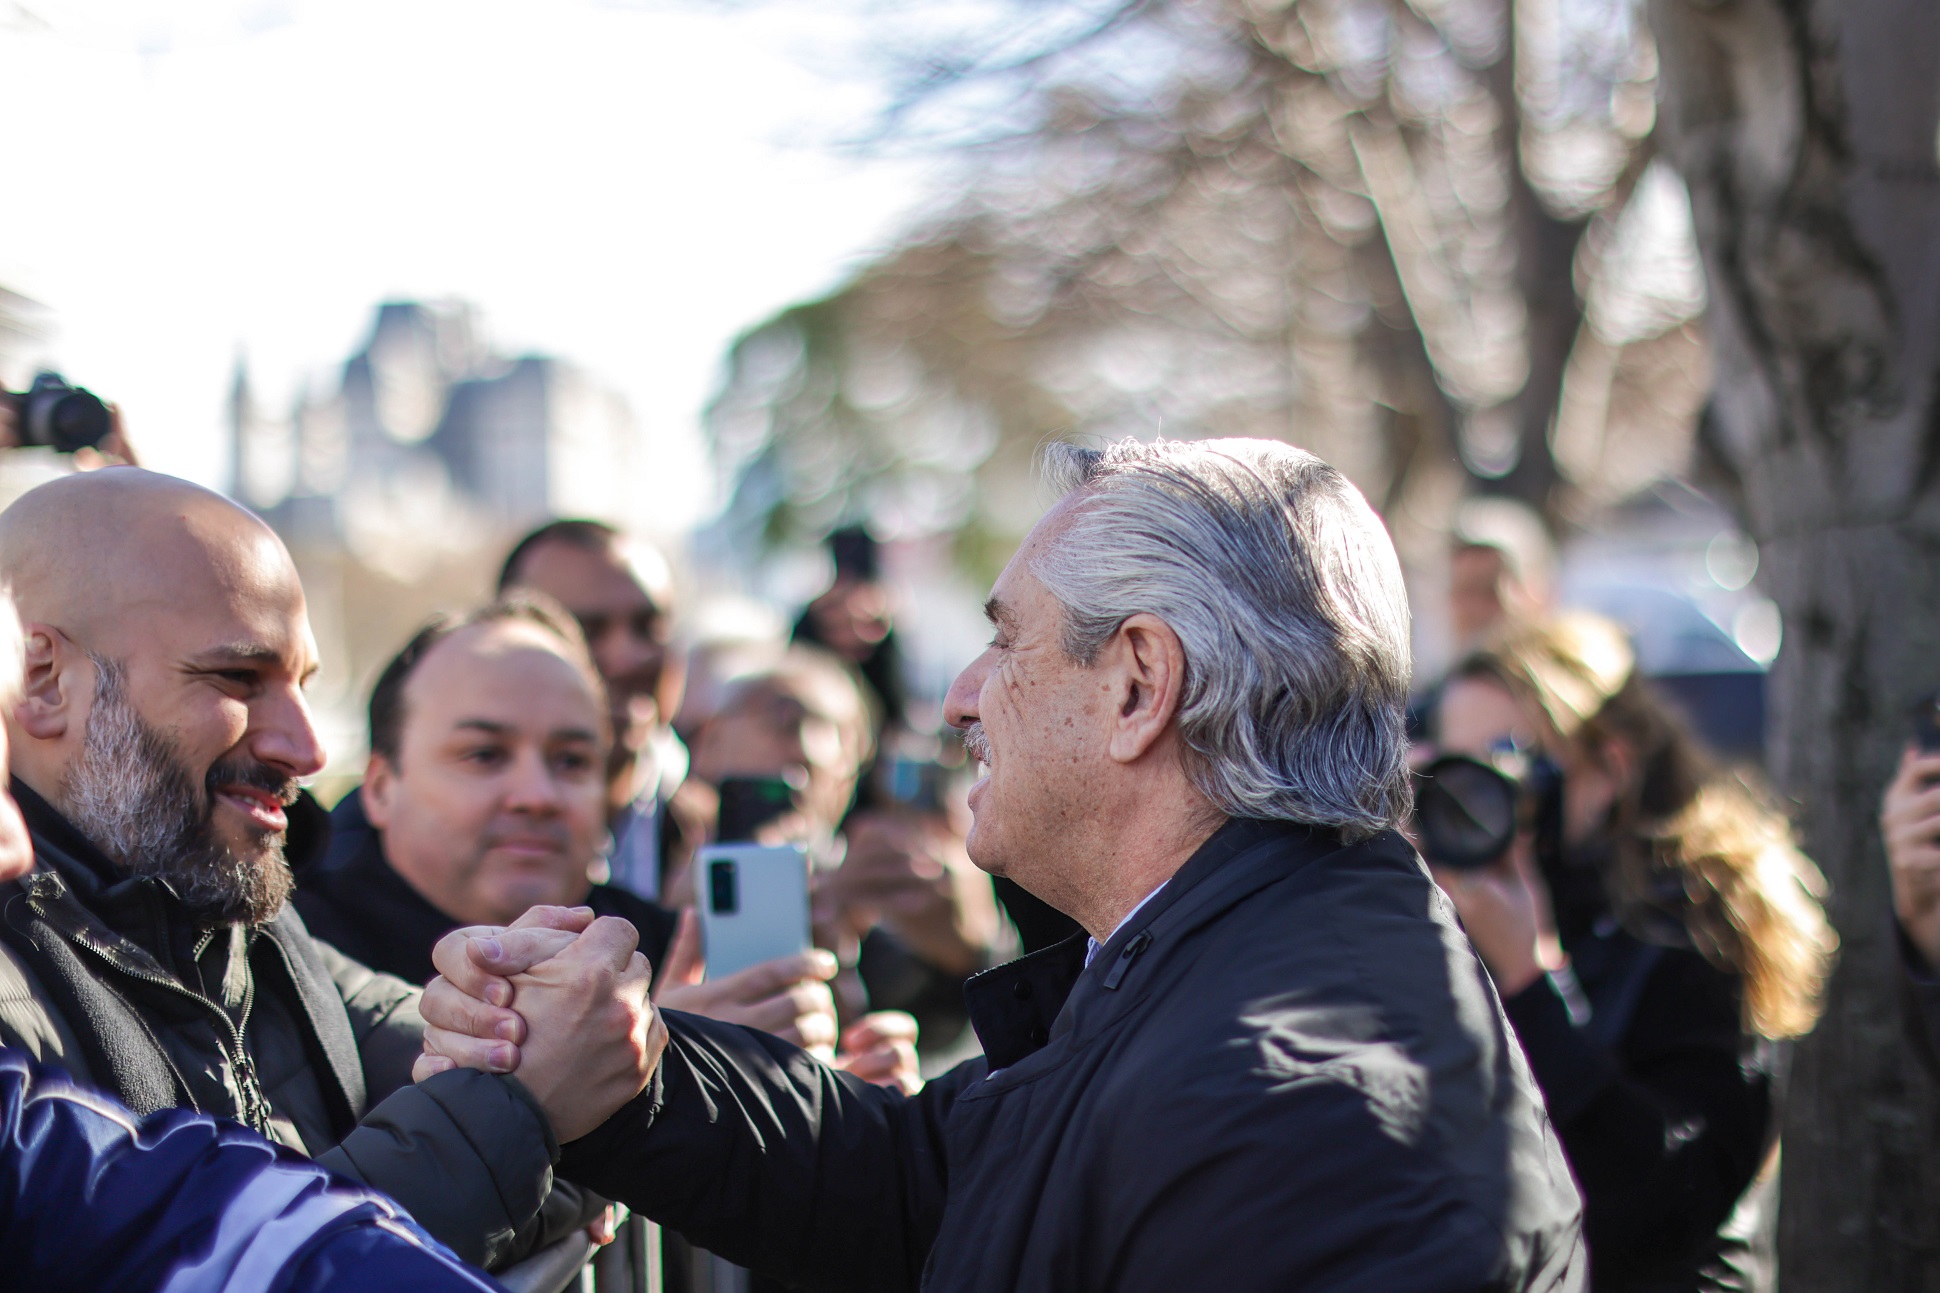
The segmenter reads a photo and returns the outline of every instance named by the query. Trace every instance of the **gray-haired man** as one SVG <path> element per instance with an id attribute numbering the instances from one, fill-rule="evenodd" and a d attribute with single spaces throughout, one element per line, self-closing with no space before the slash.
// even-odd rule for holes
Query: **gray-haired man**
<path id="1" fill-rule="evenodd" d="M 970 1011 L 986 1053 L 909 1099 L 861 1087 L 760 1036 L 679 1016 L 651 1091 L 568 1151 L 561 1169 L 746 1264 L 804 1288 L 972 1290 L 1566 1290 L 1585 1286 L 1578 1198 L 1531 1078 L 1480 965 L 1396 824 L 1409 805 L 1402 714 L 1408 679 L 1408 615 L 1395 555 L 1377 518 L 1340 474 L 1305 452 L 1264 441 L 1056 448 L 1050 467 L 1065 496 L 1033 531 L 992 590 L 993 642 L 954 685 L 945 708 L 989 773 L 972 793 L 971 857 L 1073 915 L 1090 934 L 973 979 Z M 458 936 L 441 945 L 422 1073 L 481 1056 L 469 1034 L 496 1024 L 478 954 Z M 541 955 L 568 935 L 529 931 L 515 959 Z"/>

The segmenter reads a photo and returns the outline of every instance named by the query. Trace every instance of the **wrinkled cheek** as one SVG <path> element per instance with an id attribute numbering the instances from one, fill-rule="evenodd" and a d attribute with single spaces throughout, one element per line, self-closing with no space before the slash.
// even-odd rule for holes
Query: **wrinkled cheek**
<path id="1" fill-rule="evenodd" d="M 1021 681 L 1012 670 L 1004 670 L 984 686 L 982 699 L 985 712 L 986 727 L 991 726 L 990 715 L 994 710 L 1000 730 L 1014 736 L 1026 727 L 1031 709 L 1031 694 L 1033 689 Z"/>

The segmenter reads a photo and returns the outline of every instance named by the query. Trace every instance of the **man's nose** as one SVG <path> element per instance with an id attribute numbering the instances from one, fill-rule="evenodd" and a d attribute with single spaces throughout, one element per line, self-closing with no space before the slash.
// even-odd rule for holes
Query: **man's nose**
<path id="1" fill-rule="evenodd" d="M 946 695 L 943 705 L 943 715 L 946 722 L 953 727 L 963 729 L 980 719 L 980 696 L 982 685 L 990 670 L 990 652 L 986 650 L 975 659 L 956 677 Z"/>
<path id="2" fill-rule="evenodd" d="M 596 664 L 603 677 L 609 680 L 628 679 L 647 668 L 663 653 L 659 645 L 643 638 L 626 624 L 617 623 L 608 627 L 591 646 Z"/>
<path id="3" fill-rule="evenodd" d="M 542 751 L 522 751 L 513 760 L 504 789 L 506 810 L 534 815 L 548 815 L 559 811 L 562 801 L 559 783 Z"/>
<path id="4" fill-rule="evenodd" d="M 306 698 L 300 690 L 293 688 L 274 701 L 268 712 L 261 714 L 252 750 L 258 759 L 283 771 L 292 778 L 306 778 L 320 773 L 327 761 L 327 752 L 318 733 Z"/>

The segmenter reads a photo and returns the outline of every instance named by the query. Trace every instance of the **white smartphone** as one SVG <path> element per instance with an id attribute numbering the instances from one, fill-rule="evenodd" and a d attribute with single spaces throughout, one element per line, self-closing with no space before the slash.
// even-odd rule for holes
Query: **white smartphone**
<path id="1" fill-rule="evenodd" d="M 769 960 L 803 953 L 811 947 L 807 858 L 803 849 L 794 845 L 767 846 L 748 843 L 707 845 L 699 854 L 699 906 L 707 978 L 718 979 Z"/>

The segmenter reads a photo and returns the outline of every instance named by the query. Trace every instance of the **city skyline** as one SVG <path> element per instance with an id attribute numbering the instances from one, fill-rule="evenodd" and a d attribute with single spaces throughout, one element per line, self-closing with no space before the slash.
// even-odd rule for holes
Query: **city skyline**
<path id="1" fill-rule="evenodd" d="M 566 3 L 535 12 L 511 3 L 182 0 L 164 7 L 40 0 L 0 13 L 0 116 L 26 125 L 9 165 L 34 181 L 0 216 L 0 283 L 41 303 L 41 335 L 17 346 L 7 381 L 44 362 L 124 407 L 135 444 L 150 465 L 212 485 L 227 484 L 226 407 L 239 357 L 263 409 L 280 412 L 357 346 L 373 303 L 385 300 L 468 300 L 507 352 L 557 355 L 624 396 L 679 489 L 656 527 L 671 535 L 698 520 L 715 498 L 697 423 L 729 341 L 778 307 L 835 285 L 853 258 L 894 233 L 920 192 L 912 164 L 858 161 L 824 145 L 871 110 L 869 93 L 806 50 L 799 14 Z"/>

